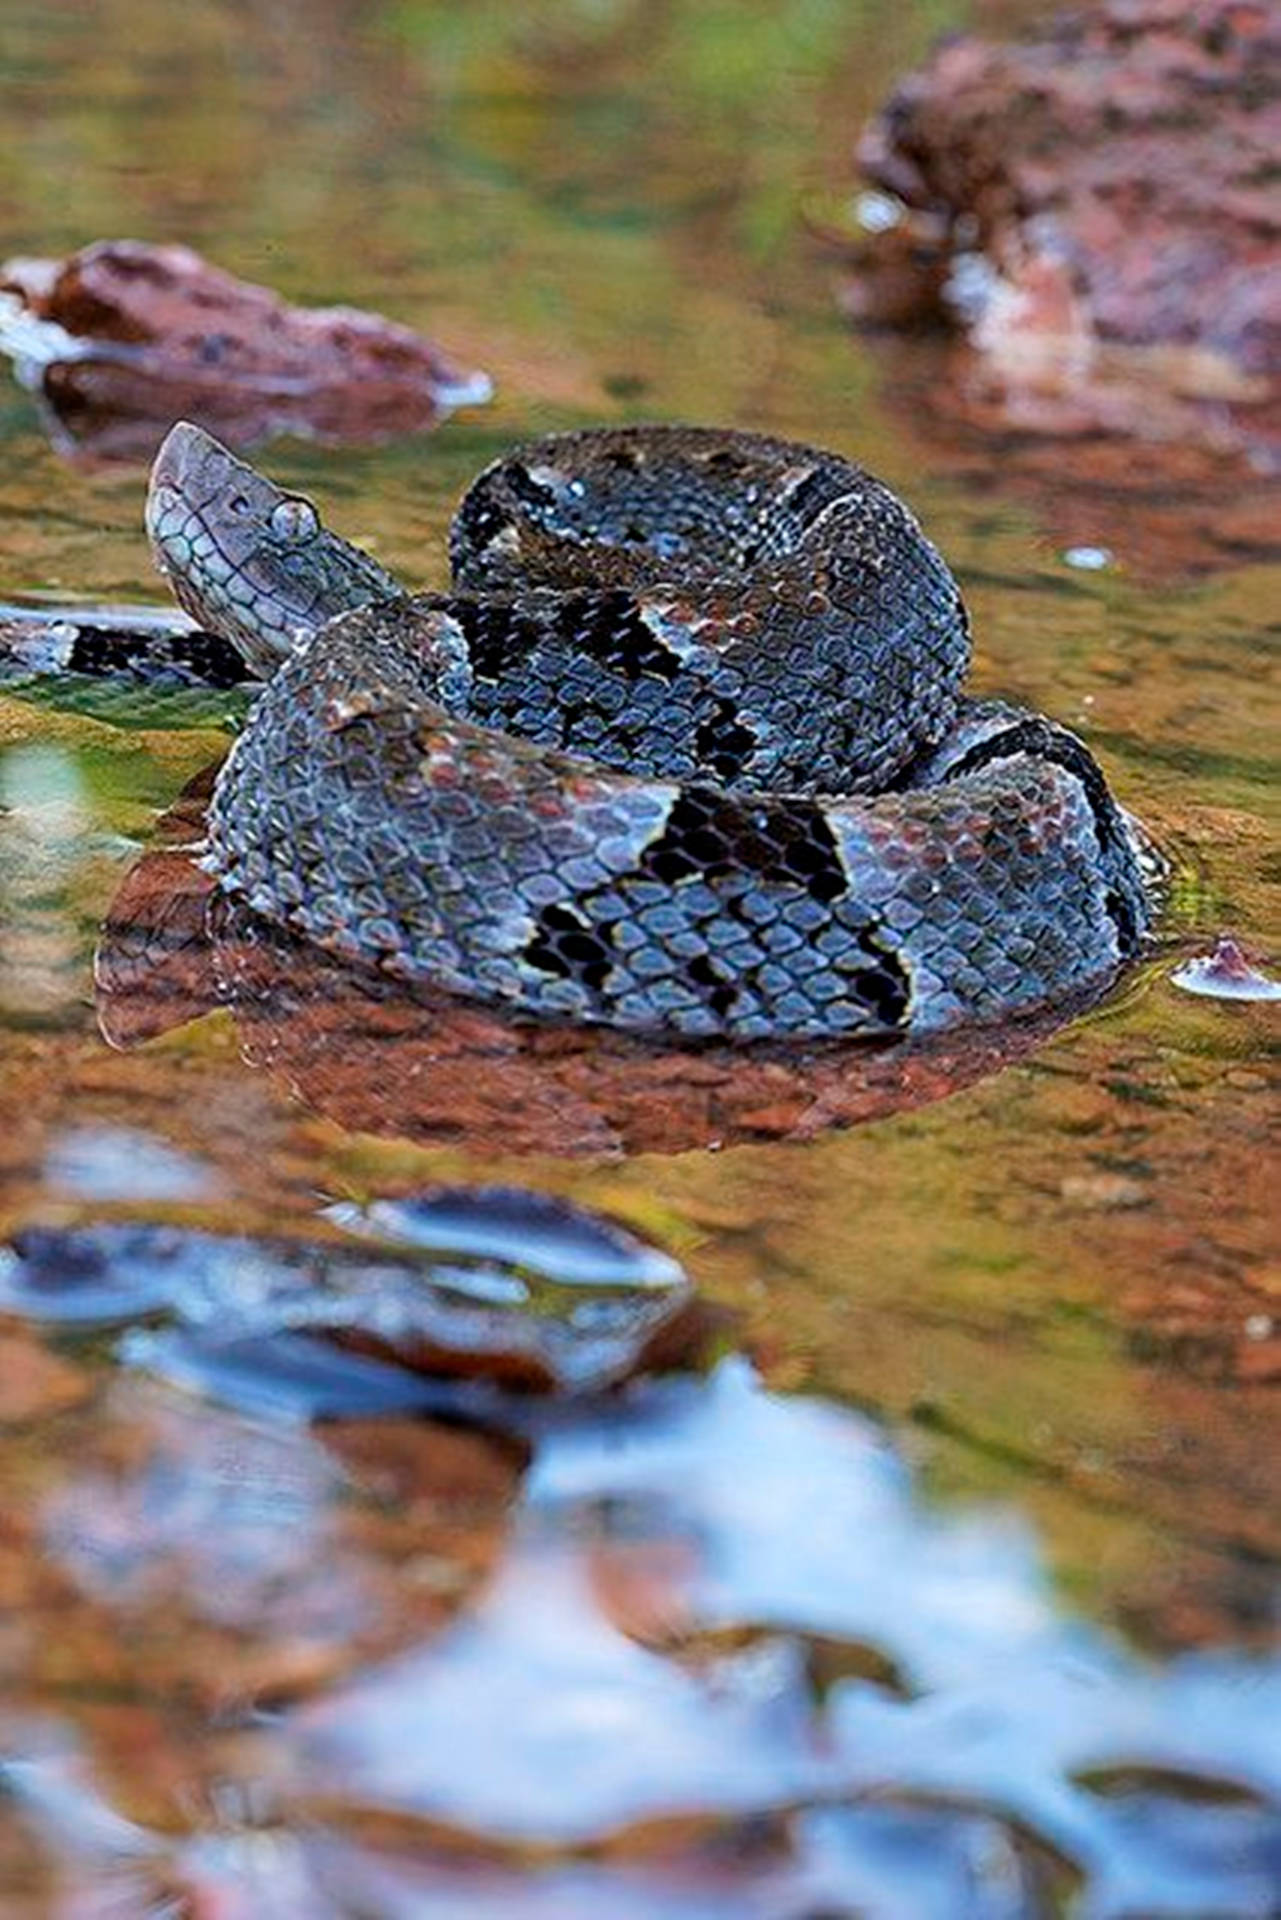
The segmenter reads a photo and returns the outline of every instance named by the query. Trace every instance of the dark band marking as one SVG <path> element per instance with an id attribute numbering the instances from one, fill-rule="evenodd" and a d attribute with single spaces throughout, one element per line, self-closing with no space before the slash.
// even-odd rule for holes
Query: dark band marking
<path id="1" fill-rule="evenodd" d="M 539 480 L 519 461 L 509 461 L 499 471 L 499 478 L 506 483 L 512 494 L 525 505 L 542 509 L 558 505 L 556 489 Z"/>
<path id="2" fill-rule="evenodd" d="M 511 515 L 498 504 L 492 492 L 493 476 L 485 485 L 478 483 L 466 494 L 455 515 L 451 537 L 451 550 L 455 556 L 471 548 L 481 552 L 506 531 L 511 524 Z"/>
<path id="3" fill-rule="evenodd" d="M 782 499 L 781 506 L 783 513 L 803 528 L 812 523 L 837 499 L 849 493 L 849 475 L 834 476 L 831 467 L 825 463 L 816 466 L 797 483 Z"/>
<path id="4" fill-rule="evenodd" d="M 595 930 L 574 908 L 555 904 L 546 907 L 539 917 L 535 932 L 525 947 L 523 957 L 527 963 L 557 977 L 576 980 L 589 989 L 597 992 L 605 987 L 615 957 L 606 930 Z"/>
<path id="5" fill-rule="evenodd" d="M 1100 848 L 1124 846 L 1124 837 L 1118 813 L 1097 763 L 1082 744 L 1044 719 L 1032 718 L 1018 722 L 971 748 L 948 770 L 947 781 L 978 771 L 1002 759 L 1026 755 L 1056 764 L 1075 777 L 1083 790 L 1092 815 Z"/>
<path id="6" fill-rule="evenodd" d="M 128 630 L 85 626 L 77 630 L 64 670 L 94 675 L 131 674 L 143 679 L 166 676 L 201 686 L 228 689 L 244 685 L 249 675 L 243 654 L 232 642 L 207 630 L 161 637 Z"/>
<path id="7" fill-rule="evenodd" d="M 878 1021 L 886 1028 L 897 1029 L 907 1025 L 911 998 L 911 982 L 897 954 L 881 947 L 874 937 L 864 933 L 864 943 L 872 948 L 877 957 L 872 963 L 851 973 L 848 977 L 850 995 L 868 1007 Z"/>
<path id="8" fill-rule="evenodd" d="M 756 734 L 738 718 L 735 706 L 730 700 L 721 699 L 714 714 L 700 723 L 695 733 L 695 747 L 700 763 L 728 785 L 736 781 L 759 744 Z"/>
<path id="9" fill-rule="evenodd" d="M 706 456 L 702 464 L 707 472 L 725 476 L 735 476 L 741 474 L 749 464 L 742 455 L 731 449 L 719 449 Z"/>
<path id="10" fill-rule="evenodd" d="M 698 990 L 712 1012 L 720 1019 L 727 1019 L 734 1010 L 739 998 L 739 990 L 732 978 L 718 962 L 708 954 L 696 956 L 688 961 L 684 970 L 687 978 Z"/>
<path id="11" fill-rule="evenodd" d="M 1116 926 L 1119 949 L 1124 954 L 1136 953 L 1141 943 L 1141 928 L 1138 914 L 1132 901 L 1116 888 L 1109 888 L 1104 895 L 1104 907 Z"/>
<path id="12" fill-rule="evenodd" d="M 648 674 L 670 683 L 682 672 L 682 662 L 656 635 L 643 617 L 640 605 L 631 592 L 621 591 L 567 596 L 557 620 L 558 637 L 578 651 L 591 656 L 602 665 L 631 681 Z"/>
<path id="13" fill-rule="evenodd" d="M 511 604 L 461 597 L 448 603 L 450 614 L 462 630 L 472 670 L 477 678 L 489 682 L 497 682 L 546 637 L 544 627 L 536 618 L 523 614 Z"/>
<path id="14" fill-rule="evenodd" d="M 591 658 L 629 682 L 648 674 L 670 684 L 682 671 L 682 661 L 652 632 L 634 595 L 624 590 L 562 595 L 554 618 L 523 613 L 513 603 L 463 597 L 449 603 L 449 611 L 463 631 L 473 672 L 481 680 L 497 682 L 541 646 L 556 645 Z"/>
<path id="15" fill-rule="evenodd" d="M 750 810 L 715 789 L 691 786 L 684 788 L 670 810 L 663 833 L 646 850 L 637 866 L 643 877 L 671 883 L 696 874 L 708 880 L 753 876 L 763 882 L 801 887 L 819 901 L 831 902 L 845 893 L 848 881 L 826 815 L 820 805 L 799 799 L 762 806 L 754 823 Z"/>

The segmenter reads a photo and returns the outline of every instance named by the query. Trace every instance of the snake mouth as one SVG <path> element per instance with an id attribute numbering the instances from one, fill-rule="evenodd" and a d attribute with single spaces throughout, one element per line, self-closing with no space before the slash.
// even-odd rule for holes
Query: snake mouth
<path id="1" fill-rule="evenodd" d="M 154 457 L 151 473 L 151 492 L 164 488 L 173 489 L 179 485 L 189 458 L 189 451 L 194 430 L 190 422 L 179 421 L 170 428 Z"/>

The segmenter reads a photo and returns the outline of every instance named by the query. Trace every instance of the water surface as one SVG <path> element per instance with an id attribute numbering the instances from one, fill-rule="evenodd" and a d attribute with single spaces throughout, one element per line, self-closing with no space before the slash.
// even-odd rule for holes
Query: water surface
<path id="1" fill-rule="evenodd" d="M 0 253 L 56 253 L 102 235 L 184 240 L 297 298 L 363 302 L 423 328 L 497 381 L 497 400 L 424 435 L 346 453 L 282 440 L 262 460 L 412 583 L 442 582 L 449 506 L 475 469 L 516 436 L 587 422 L 688 417 L 817 439 L 863 460 L 907 495 L 962 577 L 977 628 L 976 680 L 1078 725 L 1176 862 L 1165 946 L 1108 1004 L 950 1095 L 797 1140 L 791 1091 L 764 1092 L 732 1139 L 627 1152 L 625 1130 L 538 1153 L 538 1108 L 480 1146 L 398 1080 L 383 1010 L 363 1013 L 360 1057 L 346 1011 L 299 1038 L 193 962 L 151 1033 L 100 1030 L 92 975 L 101 922 L 161 813 L 227 743 L 225 697 L 42 686 L 0 692 L 0 1242 L 130 1222 L 228 1242 L 350 1237 L 352 1218 L 434 1187 L 512 1183 L 621 1222 L 689 1275 L 715 1326 L 684 1372 L 552 1403 L 434 1401 L 280 1345 L 258 1267 L 223 1258 L 219 1313 L 244 1337 L 218 1362 L 134 1264 L 116 1314 L 78 1328 L 0 1319 L 0 1904 L 6 1914 L 668 1916 L 1268 1914 L 1281 1876 L 1275 1604 L 1278 1331 L 1267 1073 L 1276 1009 L 1181 994 L 1168 970 L 1225 930 L 1266 961 L 1277 886 L 1270 639 L 1278 572 L 1257 561 L 1180 578 L 1100 493 L 1093 523 L 1004 491 L 1001 449 L 949 463 L 879 345 L 850 335 L 804 215 L 840 202 L 858 125 L 960 7 L 787 0 L 763 9 L 647 1 L 173 7 L 142 0 L 62 10 L 6 0 Z M 143 473 L 52 446 L 31 395 L 0 386 L 3 597 L 161 599 L 140 532 Z M 493 1243 L 472 1261 L 494 1301 L 521 1281 Z"/>

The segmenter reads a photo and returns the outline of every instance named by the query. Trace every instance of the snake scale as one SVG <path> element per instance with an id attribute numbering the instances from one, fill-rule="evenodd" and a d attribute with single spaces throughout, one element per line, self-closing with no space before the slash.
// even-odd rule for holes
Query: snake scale
<path id="1" fill-rule="evenodd" d="M 471 484 L 452 523 L 452 591 L 412 596 L 369 557 L 325 530 L 310 502 L 282 491 L 196 427 L 180 422 L 155 459 L 146 520 L 158 562 L 188 612 L 235 642 L 266 682 L 219 777 L 210 813 L 208 861 L 224 888 L 256 910 L 355 961 L 532 1012 L 668 1035 L 761 1038 L 904 1034 L 1005 1017 L 1102 985 L 1140 947 L 1152 917 L 1138 838 L 1083 743 L 1046 717 L 961 693 L 969 655 L 967 616 L 951 573 L 896 495 L 846 458 L 748 432 L 635 426 L 552 435 L 504 454 Z"/>

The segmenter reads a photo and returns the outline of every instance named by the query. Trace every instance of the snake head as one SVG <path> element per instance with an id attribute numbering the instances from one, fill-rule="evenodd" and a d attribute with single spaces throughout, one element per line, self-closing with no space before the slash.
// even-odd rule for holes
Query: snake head
<path id="1" fill-rule="evenodd" d="M 157 566 L 168 578 L 177 601 L 201 624 L 234 642 L 255 674 L 267 678 L 296 645 L 338 614 L 404 593 L 399 584 L 367 555 L 326 530 L 312 502 L 282 490 L 198 426 L 182 420 L 171 428 L 153 462 L 144 520 Z"/>

